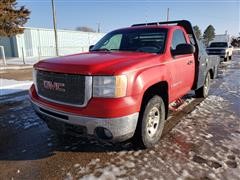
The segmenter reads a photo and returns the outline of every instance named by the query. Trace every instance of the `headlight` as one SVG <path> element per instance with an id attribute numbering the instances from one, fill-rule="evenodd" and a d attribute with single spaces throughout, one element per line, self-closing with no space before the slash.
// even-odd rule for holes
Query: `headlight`
<path id="1" fill-rule="evenodd" d="M 37 70 L 33 68 L 32 73 L 33 83 L 34 83 L 36 90 L 37 88 Z"/>
<path id="2" fill-rule="evenodd" d="M 124 75 L 120 75 L 118 76 L 94 76 L 93 79 L 93 97 L 104 97 L 115 98 L 122 97 L 126 96 L 127 86 L 127 77 Z"/>

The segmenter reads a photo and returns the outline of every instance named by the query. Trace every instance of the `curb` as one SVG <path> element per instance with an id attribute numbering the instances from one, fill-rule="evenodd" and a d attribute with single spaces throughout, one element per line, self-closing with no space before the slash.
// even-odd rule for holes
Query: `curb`
<path id="1" fill-rule="evenodd" d="M 0 67 L 0 71 L 9 70 L 17 70 L 24 69 L 28 69 L 34 67 L 31 65 L 27 65 L 29 66 L 12 66 Z"/>

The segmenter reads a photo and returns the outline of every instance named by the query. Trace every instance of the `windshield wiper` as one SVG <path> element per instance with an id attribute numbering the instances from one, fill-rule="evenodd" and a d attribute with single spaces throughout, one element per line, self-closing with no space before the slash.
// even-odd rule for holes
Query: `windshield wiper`
<path id="1" fill-rule="evenodd" d="M 119 49 L 109 49 L 105 48 L 101 48 L 99 49 L 95 49 L 90 51 L 108 51 L 106 52 L 113 51 L 123 51 Z"/>
<path id="2" fill-rule="evenodd" d="M 98 49 L 94 49 L 90 51 L 105 51 L 109 52 L 110 50 L 106 48 L 102 48 Z"/>

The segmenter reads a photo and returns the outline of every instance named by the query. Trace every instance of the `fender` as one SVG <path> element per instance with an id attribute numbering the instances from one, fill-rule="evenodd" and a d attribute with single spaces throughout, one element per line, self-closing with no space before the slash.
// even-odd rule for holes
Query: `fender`
<path id="1" fill-rule="evenodd" d="M 172 73 L 168 72 L 168 68 L 166 68 L 164 64 L 160 64 L 155 66 L 154 66 L 143 69 L 140 71 L 134 73 L 136 74 L 131 75 L 130 79 L 128 84 L 130 88 L 129 89 L 128 93 L 132 95 L 139 95 L 142 97 L 139 99 L 142 99 L 144 94 L 148 88 L 160 82 L 165 81 L 168 83 L 166 84 L 171 84 L 172 81 L 171 74 Z M 171 88 L 169 85 L 168 94 L 170 94 L 171 90 Z"/>

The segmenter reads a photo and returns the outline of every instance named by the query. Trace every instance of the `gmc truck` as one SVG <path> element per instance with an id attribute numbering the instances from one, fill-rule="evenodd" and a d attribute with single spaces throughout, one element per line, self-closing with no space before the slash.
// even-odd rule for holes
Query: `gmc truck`
<path id="1" fill-rule="evenodd" d="M 82 136 L 93 137 L 102 140 L 114 143 L 129 140 L 133 140 L 140 146 L 144 148 L 149 148 L 156 144 L 160 139 L 168 113 L 169 104 L 177 100 L 188 93 L 189 91 L 194 90 L 197 97 L 207 97 L 209 90 L 210 80 L 216 76 L 218 63 L 216 63 L 218 58 L 214 56 L 208 56 L 204 48 L 198 45 L 191 23 L 185 20 L 173 21 L 142 24 L 135 24 L 130 27 L 116 30 L 109 33 L 103 37 L 100 41 L 90 48 L 89 52 L 53 58 L 41 61 L 34 65 L 34 69 L 33 73 L 34 83 L 31 87 L 29 93 L 31 101 L 36 112 L 47 124 L 49 128 L 61 133 L 74 134 Z"/>
<path id="2" fill-rule="evenodd" d="M 221 56 L 219 57 L 225 60 L 223 61 L 228 61 L 232 59 L 233 49 L 234 48 L 230 45 L 228 45 L 228 42 L 211 42 L 209 46 L 207 48 L 207 50 L 206 50 L 209 55 L 216 55 Z"/>

